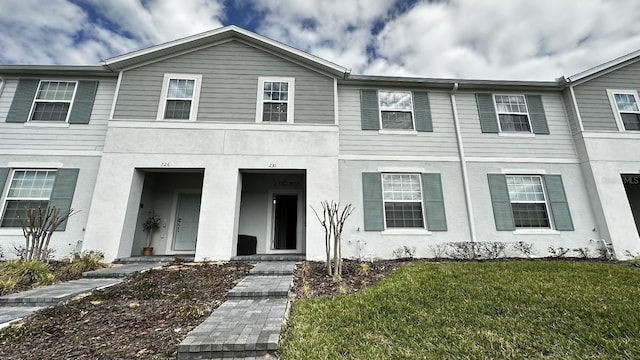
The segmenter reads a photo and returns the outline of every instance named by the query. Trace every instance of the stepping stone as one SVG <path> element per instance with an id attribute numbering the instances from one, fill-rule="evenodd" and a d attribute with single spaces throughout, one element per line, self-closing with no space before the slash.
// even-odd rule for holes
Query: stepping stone
<path id="1" fill-rule="evenodd" d="M 25 306 L 29 307 L 44 306 L 52 306 L 61 303 L 78 295 L 119 283 L 123 279 L 94 279 L 84 278 L 62 283 L 36 288 L 26 291 L 7 295 L 0 297 L 0 306 Z"/>
<path id="2" fill-rule="evenodd" d="M 83 278 L 124 278 L 137 273 L 146 271 L 156 267 L 160 267 L 166 263 L 130 263 L 128 264 L 115 266 L 91 271 L 83 273 Z"/>
<path id="3" fill-rule="evenodd" d="M 250 275 L 290 275 L 294 273 L 295 267 L 295 262 L 270 261 L 271 262 L 260 262 L 254 266 L 250 271 Z"/>
<path id="4" fill-rule="evenodd" d="M 246 298 L 276 298 L 278 297 L 287 298 L 290 289 L 292 285 L 293 277 L 292 275 L 281 275 L 277 276 L 263 275 L 250 275 L 245 278 L 232 289 L 228 294 L 229 299 Z"/>

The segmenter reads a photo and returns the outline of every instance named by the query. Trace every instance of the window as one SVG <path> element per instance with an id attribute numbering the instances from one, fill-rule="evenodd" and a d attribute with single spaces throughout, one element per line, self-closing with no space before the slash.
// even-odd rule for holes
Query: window
<path id="1" fill-rule="evenodd" d="M 506 132 L 531 132 L 531 128 L 529 118 L 525 97 L 522 95 L 494 95 L 494 99 L 499 121 L 500 130 Z"/>
<path id="2" fill-rule="evenodd" d="M 202 79 L 202 75 L 178 74 L 165 74 L 163 83 L 162 94 L 158 112 L 158 120 L 195 120 L 198 106 L 200 91 L 200 84 Z"/>
<path id="3" fill-rule="evenodd" d="M 50 197 L 56 176 L 57 170 L 14 170 L 7 193 L 2 220 L 0 227 L 21 227 L 19 216 L 24 216 L 25 209 L 32 208 L 40 208 L 44 209 L 48 207 Z"/>
<path id="4" fill-rule="evenodd" d="M 293 115 L 295 87 L 294 78 L 276 78 L 260 77 L 258 84 L 258 90 L 257 111 L 256 122 L 293 123 Z"/>
<path id="5" fill-rule="evenodd" d="M 385 174 L 382 174 L 382 181 L 385 221 L 387 228 L 424 228 L 424 222 L 422 202 L 422 193 L 421 178 L 420 174 Z"/>
<path id="6" fill-rule="evenodd" d="M 75 94 L 76 82 L 58 81 L 40 81 L 33 104 L 30 121 L 55 121 L 66 122 L 68 118 L 70 108 Z"/>
<path id="7" fill-rule="evenodd" d="M 507 175 L 506 178 L 508 190 L 515 226 L 517 228 L 551 228 L 545 195 L 541 176 L 533 175 Z"/>
<path id="8" fill-rule="evenodd" d="M 615 111 L 614 113 L 621 129 L 635 131 L 640 130 L 640 109 L 638 103 L 638 95 L 636 91 L 614 90 L 608 90 L 609 96 Z"/>
<path id="9" fill-rule="evenodd" d="M 380 113 L 381 127 L 383 129 L 414 130 L 413 117 L 413 108 L 412 93 L 408 91 L 384 91 L 380 90 L 378 94 Z"/>

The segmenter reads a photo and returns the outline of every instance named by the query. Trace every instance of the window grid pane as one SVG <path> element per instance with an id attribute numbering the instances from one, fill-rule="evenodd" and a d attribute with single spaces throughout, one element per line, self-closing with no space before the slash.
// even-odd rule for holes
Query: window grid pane
<path id="1" fill-rule="evenodd" d="M 288 99 L 288 82 L 264 82 L 264 86 L 263 99 L 265 101 L 273 101 L 286 102 Z"/>
<path id="2" fill-rule="evenodd" d="M 385 209 L 386 223 L 388 228 L 424 228 L 422 212 L 422 207 L 420 202 L 387 202 L 385 205 Z"/>
<path id="3" fill-rule="evenodd" d="M 44 198 L 48 199 L 51 193 L 55 179 L 56 171 L 54 170 L 33 170 L 21 171 L 15 171 L 7 196 L 9 198 Z"/>
<path id="4" fill-rule="evenodd" d="M 25 217 L 25 210 L 28 209 L 38 209 L 36 208 L 47 209 L 49 200 L 7 200 L 5 211 L 0 227 L 22 227 L 19 218 L 20 216 L 24 221 Z"/>
<path id="5" fill-rule="evenodd" d="M 35 99 L 42 100 L 67 101 L 71 101 L 72 99 L 75 87 L 75 83 L 71 82 L 41 82 L 40 87 Z"/>
<path id="6" fill-rule="evenodd" d="M 516 228 L 550 228 L 549 220 L 547 216 L 546 205 L 545 203 L 513 203 L 512 205 L 514 220 Z"/>
<path id="7" fill-rule="evenodd" d="M 187 99 L 191 100 L 193 97 L 194 88 L 195 84 L 195 80 L 183 79 L 170 79 L 167 94 L 167 98 L 172 99 Z"/>
<path id="8" fill-rule="evenodd" d="M 287 103 L 263 103 L 263 121 L 268 122 L 287 122 Z"/>
<path id="9" fill-rule="evenodd" d="M 380 91 L 378 92 L 380 107 L 383 110 L 387 110 L 412 111 L 412 99 L 411 92 L 399 91 Z"/>
<path id="10" fill-rule="evenodd" d="M 528 114 L 525 101 L 524 96 L 520 95 L 495 95 L 496 109 L 497 107 L 498 112 L 509 113 L 519 113 Z"/>
<path id="11" fill-rule="evenodd" d="M 40 103 L 36 102 L 35 106 L 31 120 L 36 121 L 66 121 L 67 116 L 70 105 L 69 103 L 45 102 Z"/>
<path id="12" fill-rule="evenodd" d="M 167 100 L 165 115 L 165 119 L 189 119 L 190 113 L 191 104 L 191 100 Z"/>
<path id="13" fill-rule="evenodd" d="M 530 127 L 527 115 L 507 114 L 500 114 L 499 117 L 502 131 L 523 131 L 528 132 L 530 131 Z"/>
<path id="14" fill-rule="evenodd" d="M 621 113 L 622 120 L 625 128 L 625 130 L 640 130 L 640 114 L 632 113 Z"/>
<path id="15" fill-rule="evenodd" d="M 381 111 L 382 125 L 382 129 L 402 129 L 413 130 L 413 124 L 412 117 L 410 112 L 388 111 Z"/>
<path id="16" fill-rule="evenodd" d="M 614 96 L 618 110 L 622 112 L 636 112 L 640 111 L 636 100 L 634 94 L 625 94 L 616 93 Z"/>

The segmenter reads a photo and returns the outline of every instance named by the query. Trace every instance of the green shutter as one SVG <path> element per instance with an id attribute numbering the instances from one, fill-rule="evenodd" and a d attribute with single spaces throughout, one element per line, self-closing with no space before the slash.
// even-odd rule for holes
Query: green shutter
<path id="1" fill-rule="evenodd" d="M 362 89 L 361 92 L 361 122 L 362 130 L 379 130 L 380 128 L 379 114 L 378 99 L 378 95 L 376 90 L 366 90 Z"/>
<path id="2" fill-rule="evenodd" d="M 364 231 L 380 231 L 384 230 L 384 218 L 383 209 L 382 188 L 381 177 L 380 173 L 362 173 L 363 199 L 364 225 Z"/>
<path id="3" fill-rule="evenodd" d="M 6 184 L 10 170 L 10 168 L 0 168 L 0 195 L 2 192 Z"/>
<path id="4" fill-rule="evenodd" d="M 28 120 L 33 102 L 40 81 L 36 79 L 20 79 L 17 86 L 12 103 L 6 118 L 6 122 L 15 123 L 23 123 Z"/>
<path id="5" fill-rule="evenodd" d="M 79 169 L 58 169 L 52 191 L 49 203 L 49 208 L 54 206 L 62 211 L 70 210 L 75 190 Z M 57 228 L 60 230 L 65 230 L 66 226 L 66 220 Z"/>
<path id="6" fill-rule="evenodd" d="M 447 231 L 447 225 L 442 186 L 440 173 L 426 173 L 422 175 L 423 198 L 426 215 L 428 230 L 435 231 Z"/>
<path id="7" fill-rule="evenodd" d="M 71 108 L 71 112 L 69 118 L 69 123 L 76 124 L 88 124 L 92 110 L 98 85 L 98 81 L 78 81 L 75 98 Z"/>
<path id="8" fill-rule="evenodd" d="M 544 175 L 544 179 L 546 187 L 548 199 L 556 230 L 563 231 L 573 231 L 574 228 L 567 199 L 566 198 L 562 180 L 560 175 Z"/>
<path id="9" fill-rule="evenodd" d="M 429 98 L 427 92 L 413 92 L 414 109 L 415 121 L 416 130 L 422 132 L 432 132 L 433 130 L 432 121 Z"/>
<path id="10" fill-rule="evenodd" d="M 525 95 L 530 117 L 532 129 L 535 134 L 550 134 L 544 109 L 541 96 L 539 95 Z"/>
<path id="11" fill-rule="evenodd" d="M 495 110 L 493 95 L 486 93 L 476 93 L 477 106 L 479 115 L 481 130 L 484 133 L 497 133 L 499 132 L 496 113 Z"/>
<path id="12" fill-rule="evenodd" d="M 488 174 L 489 187 L 493 210 L 496 227 L 496 230 L 502 231 L 515 230 L 515 226 L 505 175 L 501 174 Z"/>

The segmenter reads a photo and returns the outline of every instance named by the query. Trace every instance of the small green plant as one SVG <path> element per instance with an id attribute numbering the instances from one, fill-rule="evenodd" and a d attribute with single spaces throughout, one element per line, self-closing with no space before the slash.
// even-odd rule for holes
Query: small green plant
<path id="1" fill-rule="evenodd" d="M 364 275 L 367 274 L 368 271 L 370 266 L 369 264 L 365 262 L 361 262 L 359 265 L 359 270 L 360 274 Z"/>
<path id="2" fill-rule="evenodd" d="M 100 263 L 104 258 L 103 252 L 95 251 L 83 252 L 82 256 L 63 268 L 62 272 L 70 277 L 79 277 L 85 272 L 99 269 L 104 266 Z"/>
<path id="3" fill-rule="evenodd" d="M 203 316 L 205 312 L 201 309 L 194 305 L 183 305 L 177 310 L 176 315 L 180 317 L 187 318 L 195 319 L 199 318 Z"/>
<path id="4" fill-rule="evenodd" d="M 1 279 L 0 280 L 0 296 L 3 295 L 7 294 L 11 292 L 16 288 L 17 282 L 15 278 L 3 278 Z"/>

